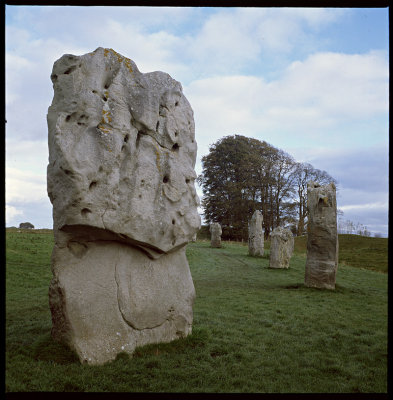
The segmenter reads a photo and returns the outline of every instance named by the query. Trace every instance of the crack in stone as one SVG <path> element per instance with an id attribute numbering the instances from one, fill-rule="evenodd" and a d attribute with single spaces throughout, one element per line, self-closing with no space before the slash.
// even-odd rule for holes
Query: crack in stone
<path id="1" fill-rule="evenodd" d="M 169 139 L 168 140 L 172 143 L 168 146 L 165 145 L 158 139 L 160 135 L 155 131 L 149 128 L 143 123 L 134 118 L 132 111 L 130 111 L 132 117 L 131 121 L 131 125 L 140 133 L 147 135 L 153 138 L 155 141 L 162 149 L 171 150 L 173 146 L 173 142 L 169 135 L 168 134 Z"/>

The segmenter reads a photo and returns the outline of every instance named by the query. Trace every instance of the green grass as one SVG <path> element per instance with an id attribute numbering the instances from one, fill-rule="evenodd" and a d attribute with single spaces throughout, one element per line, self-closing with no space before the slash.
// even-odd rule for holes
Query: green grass
<path id="1" fill-rule="evenodd" d="M 64 346 L 53 341 L 50 335 L 51 319 L 48 304 L 48 288 L 51 277 L 50 258 L 53 243 L 52 232 L 22 231 L 6 231 L 6 391 L 88 391 L 137 392 L 264 392 L 268 393 L 305 392 L 387 392 L 387 275 L 364 268 L 370 265 L 355 267 L 340 263 L 337 275 L 336 291 L 327 291 L 303 287 L 305 256 L 297 240 L 296 250 L 288 270 L 268 270 L 269 242 L 264 257 L 248 257 L 246 245 L 224 242 L 222 249 L 211 249 L 209 241 L 198 241 L 188 246 L 187 253 L 197 295 L 194 307 L 193 335 L 167 344 L 148 345 L 137 349 L 132 358 L 122 353 L 114 362 L 101 366 L 81 365 L 75 355 Z"/>
<path id="2" fill-rule="evenodd" d="M 348 265 L 355 267 L 368 269 L 386 273 L 388 272 L 388 238 L 376 238 L 347 234 L 339 234 L 339 262 Z M 295 238 L 295 253 L 306 253 L 307 243 L 307 237 L 305 236 Z"/>

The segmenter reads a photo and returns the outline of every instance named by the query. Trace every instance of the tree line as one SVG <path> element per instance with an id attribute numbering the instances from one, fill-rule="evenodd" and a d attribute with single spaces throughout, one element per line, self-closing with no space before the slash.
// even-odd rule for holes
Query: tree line
<path id="1" fill-rule="evenodd" d="M 371 232 L 369 231 L 367 227 L 360 223 L 355 223 L 349 220 L 344 221 L 341 219 L 339 219 L 337 228 L 339 234 L 353 234 L 362 236 L 369 237 L 371 236 Z"/>
<path id="2" fill-rule="evenodd" d="M 255 210 L 260 210 L 263 215 L 263 227 L 266 240 L 274 228 L 278 226 L 290 226 L 293 232 L 298 235 L 304 234 L 307 217 L 307 183 L 311 180 L 323 185 L 333 182 L 337 185 L 337 181 L 326 172 L 315 168 L 309 163 L 296 162 L 293 157 L 284 151 L 273 146 L 264 141 L 239 135 L 225 136 L 209 147 L 209 154 L 202 157 L 202 172 L 198 177 L 198 182 L 203 192 L 202 206 L 204 210 L 204 216 L 207 223 L 218 222 L 222 225 L 222 239 L 227 240 L 248 240 L 248 222 Z"/>

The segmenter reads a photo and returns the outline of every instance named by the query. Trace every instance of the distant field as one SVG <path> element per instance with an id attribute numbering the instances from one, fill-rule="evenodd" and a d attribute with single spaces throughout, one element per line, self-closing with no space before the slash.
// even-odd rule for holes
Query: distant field
<path id="1" fill-rule="evenodd" d="M 246 244 L 224 242 L 222 249 L 211 249 L 209 241 L 198 241 L 187 246 L 187 255 L 197 295 L 194 307 L 193 333 L 189 337 L 166 344 L 149 345 L 136 350 L 133 357 L 122 354 L 114 362 L 98 367 L 81 365 L 74 354 L 66 347 L 53 341 L 50 335 L 51 319 L 48 303 L 48 288 L 51 277 L 50 262 L 53 241 L 52 230 L 20 232 L 16 229 L 6 231 L 6 391 L 167 392 L 354 393 L 387 393 L 387 275 L 371 269 L 383 270 L 383 260 L 387 260 L 387 239 L 340 236 L 340 246 L 343 256 L 356 255 L 351 262 L 359 265 L 351 266 L 347 260 L 339 265 L 336 291 L 326 291 L 304 287 L 305 238 L 295 238 L 295 251 L 288 270 L 272 270 L 268 268 L 269 242 L 266 243 L 266 254 L 262 257 L 249 257 Z M 364 256 L 366 246 L 377 255 L 378 263 L 368 261 Z"/>
<path id="2" fill-rule="evenodd" d="M 379 238 L 367 237 L 356 235 L 344 234 L 339 236 L 339 262 L 348 265 L 355 267 L 368 269 L 388 273 L 388 238 Z M 295 238 L 295 253 L 306 253 L 307 241 L 307 237 L 305 236 Z"/>

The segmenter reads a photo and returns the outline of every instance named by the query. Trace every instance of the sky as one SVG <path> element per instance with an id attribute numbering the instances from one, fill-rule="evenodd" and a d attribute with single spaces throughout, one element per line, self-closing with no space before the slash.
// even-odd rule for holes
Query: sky
<path id="1" fill-rule="evenodd" d="M 182 84 L 184 94 L 193 108 L 198 149 L 196 172 L 201 173 L 201 157 L 208 154 L 210 145 L 225 136 L 237 134 L 262 140 L 292 155 L 297 162 L 306 162 L 327 172 L 338 181 L 337 206 L 344 213 L 340 218 L 365 225 L 372 234 L 388 235 L 389 61 L 388 8 L 280 8 L 150 7 L 6 6 L 6 226 L 18 226 L 22 222 L 30 222 L 37 228 L 53 228 L 52 207 L 46 191 L 46 170 L 48 162 L 47 126 L 46 115 L 53 98 L 53 89 L 50 77 L 54 62 L 64 54 L 84 55 L 100 47 L 111 48 L 134 61 L 141 72 L 165 71 Z"/>

